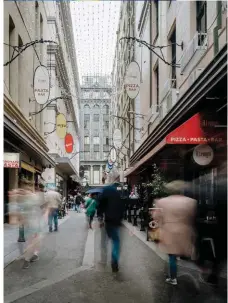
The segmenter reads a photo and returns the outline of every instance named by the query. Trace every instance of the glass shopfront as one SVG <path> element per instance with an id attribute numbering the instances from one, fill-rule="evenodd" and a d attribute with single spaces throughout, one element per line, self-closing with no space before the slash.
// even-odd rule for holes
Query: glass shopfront
<path id="1" fill-rule="evenodd" d="M 63 189 L 64 191 L 63 184 L 63 179 L 60 175 L 56 174 L 56 187 L 59 193 L 63 196 Z"/>

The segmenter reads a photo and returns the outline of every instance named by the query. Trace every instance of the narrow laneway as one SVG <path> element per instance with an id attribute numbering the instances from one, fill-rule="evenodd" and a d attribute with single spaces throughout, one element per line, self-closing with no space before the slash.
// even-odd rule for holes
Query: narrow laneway
<path id="1" fill-rule="evenodd" d="M 110 246 L 108 249 L 108 261 L 106 267 L 100 264 L 101 259 L 100 242 L 100 230 L 96 227 L 91 232 L 95 238 L 88 242 L 84 215 L 71 212 L 70 219 L 65 222 L 58 233 L 54 234 L 50 234 L 45 238 L 39 262 L 32 264 L 31 268 L 27 270 L 22 270 L 18 260 L 6 268 L 5 273 L 5 292 L 6 302 L 28 303 L 41 302 L 51 303 L 90 302 L 98 303 L 103 302 L 111 302 L 126 303 L 130 302 L 145 303 L 149 301 L 156 303 L 181 303 L 226 302 L 226 293 L 220 289 L 217 293 L 211 288 L 202 284 L 193 282 L 192 277 L 197 281 L 197 273 L 188 269 L 183 269 L 179 270 L 179 284 L 177 287 L 166 285 L 164 281 L 165 279 L 166 263 L 142 242 L 123 227 L 121 231 L 121 237 L 122 241 L 121 254 L 120 271 L 118 275 L 114 276 L 111 272 L 109 261 L 110 257 Z M 89 268 L 83 268 L 82 263 L 85 250 L 89 248 L 95 255 L 90 257 L 94 260 L 93 266 Z M 39 283 L 41 281 L 50 281 L 53 277 L 57 277 L 63 273 L 72 269 L 75 268 L 75 273 L 57 282 L 53 281 L 51 285 Z M 24 289 L 29 289 L 29 286 L 32 290 L 30 295 L 21 294 L 19 299 L 12 300 L 11 293 L 15 294 Z M 196 288 L 197 283 L 199 286 L 199 294 Z M 77 273 L 77 267 L 81 269 Z"/>

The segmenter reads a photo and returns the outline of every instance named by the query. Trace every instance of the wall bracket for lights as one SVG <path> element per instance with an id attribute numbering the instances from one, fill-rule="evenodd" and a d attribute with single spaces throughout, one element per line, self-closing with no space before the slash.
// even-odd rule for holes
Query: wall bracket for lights
<path id="1" fill-rule="evenodd" d="M 38 40 L 31 41 L 23 45 L 19 46 L 15 46 L 5 43 L 3 44 L 12 48 L 13 48 L 13 52 L 10 60 L 3 64 L 5 65 L 2 66 L 6 66 L 10 64 L 23 52 L 28 48 L 31 46 L 33 46 L 40 43 L 52 43 L 57 44 L 57 42 L 51 40 L 47 40 L 42 39 Z M 16 55 L 15 53 L 16 51 Z"/>
<path id="2" fill-rule="evenodd" d="M 176 43 L 172 43 L 167 45 L 157 46 L 150 44 L 147 42 L 143 40 L 139 39 L 138 38 L 129 36 L 130 37 L 123 37 L 119 39 L 120 44 L 122 40 L 126 40 L 136 42 L 140 44 L 145 46 L 167 65 L 176 67 L 180 68 L 181 67 L 180 64 L 173 64 L 165 60 L 164 53 L 163 55 L 162 49 L 168 47 L 172 46 L 174 44 L 178 46 L 183 50 L 184 45 L 182 40 L 181 44 Z M 159 49 L 161 53 L 161 55 L 156 52 L 155 49 Z"/>

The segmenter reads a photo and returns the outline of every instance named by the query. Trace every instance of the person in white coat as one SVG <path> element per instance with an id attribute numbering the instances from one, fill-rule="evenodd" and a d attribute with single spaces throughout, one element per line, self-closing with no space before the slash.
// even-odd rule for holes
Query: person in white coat
<path id="1" fill-rule="evenodd" d="M 46 200 L 48 208 L 48 218 L 49 232 L 52 232 L 53 224 L 53 220 L 54 222 L 54 231 L 58 231 L 58 211 L 59 207 L 61 204 L 61 196 L 57 191 L 56 189 L 51 189 L 47 192 L 46 196 Z"/>

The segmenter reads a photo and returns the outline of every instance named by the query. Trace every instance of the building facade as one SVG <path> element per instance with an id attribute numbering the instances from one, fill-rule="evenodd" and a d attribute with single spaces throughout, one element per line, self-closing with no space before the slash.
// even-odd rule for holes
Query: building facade
<path id="1" fill-rule="evenodd" d="M 111 144 L 110 139 L 111 135 L 110 118 L 110 109 L 111 87 L 110 79 L 108 77 L 96 76 L 86 76 L 82 77 L 81 94 L 80 107 L 81 105 L 80 116 L 80 122 L 81 126 L 80 135 L 80 163 L 85 173 L 85 177 L 89 185 L 97 185 L 102 184 L 102 180 L 105 172 Z"/>
<path id="2" fill-rule="evenodd" d="M 71 112 L 66 119 L 72 122 L 66 132 L 71 132 L 75 142 L 74 151 L 78 149 L 78 116 L 79 100 L 78 96 L 80 88 L 77 83 L 77 69 L 75 57 L 74 43 L 69 44 L 69 35 L 72 35 L 72 26 L 69 11 L 69 5 L 60 3 L 33 1 L 26 2 L 16 1 L 5 1 L 4 6 L 4 132 L 4 191 L 5 221 L 7 221 L 8 190 L 18 187 L 18 179 L 23 176 L 38 184 L 44 171 L 48 169 L 54 170 L 51 179 L 54 184 L 66 184 L 60 188 L 62 193 L 66 197 L 67 185 L 67 180 L 69 176 L 78 174 L 79 158 L 75 157 L 74 162 L 69 160 L 70 155 L 66 154 L 63 148 L 65 139 L 56 138 L 55 134 L 56 120 L 57 113 Z M 49 104 L 41 105 L 36 102 L 34 94 L 34 72 L 38 66 L 47 67 L 50 75 L 49 98 L 63 97 Z M 24 49 L 27 44 L 40 39 L 52 41 L 45 43 L 37 43 Z M 67 85 L 68 100 L 63 99 L 66 94 L 64 89 Z M 13 61 L 14 55 L 20 53 Z M 56 74 L 59 78 L 59 82 L 56 81 Z"/>
<path id="3" fill-rule="evenodd" d="M 129 62 L 134 61 L 135 52 L 133 44 L 126 40 L 121 40 L 120 44 L 120 39 L 124 37 L 134 36 L 134 1 L 122 1 L 120 12 L 120 17 L 117 34 L 117 39 L 112 75 L 112 85 L 113 89 L 111 101 L 111 110 L 113 115 L 112 124 L 112 135 L 115 129 L 120 129 L 122 136 L 122 146 L 117 155 L 116 167 L 121 171 L 126 170 L 130 163 L 130 157 L 133 153 L 135 149 L 135 142 L 134 138 L 138 136 L 136 128 L 137 128 L 137 121 L 134 121 L 134 112 L 136 104 L 135 105 L 135 100 L 130 100 L 124 88 L 124 79 Z"/>
<path id="4" fill-rule="evenodd" d="M 153 46 L 152 50 L 139 42 L 123 44 L 118 42 L 116 48 L 116 54 L 113 71 L 113 86 L 117 88 L 117 97 L 113 100 L 116 116 L 127 117 L 123 109 L 129 106 L 129 100 L 124 95 L 124 75 L 119 70 L 126 70 L 129 60 L 120 60 L 125 53 L 127 48 L 133 48 L 133 57 L 129 59 L 138 63 L 140 67 L 141 81 L 139 96 L 131 101 L 134 105 L 131 109 L 133 116 L 129 119 L 134 127 L 134 134 L 122 130 L 123 140 L 130 135 L 129 146 L 135 146 L 128 162 L 123 165 L 128 182 L 132 184 L 151 182 L 151 176 L 153 172 L 153 164 L 157 165 L 163 172 L 169 181 L 176 178 L 194 181 L 214 189 L 209 191 L 208 197 L 200 197 L 202 205 L 212 205 L 216 203 L 216 180 L 221 176 L 226 177 L 227 153 L 226 127 L 227 123 L 227 84 L 227 3 L 223 1 L 136 1 L 122 3 L 122 10 L 118 35 L 118 40 L 132 32 L 134 37 Z M 207 165 L 199 164 L 194 157 L 200 145 L 202 145 L 213 153 L 211 162 Z M 133 9 L 133 19 L 130 23 L 129 14 Z M 147 201 L 150 207 L 152 201 Z M 131 5 L 132 9 L 127 7 Z"/>
<path id="5" fill-rule="evenodd" d="M 49 149 L 49 153 L 55 161 L 56 165 L 55 169 L 56 179 L 56 183 L 65 193 L 65 197 L 70 189 L 71 180 L 79 182 L 79 124 L 80 88 L 75 48 L 74 43 L 73 28 L 70 10 L 70 4 L 66 2 L 47 2 L 46 5 L 50 14 L 47 21 L 52 33 L 56 38 L 57 46 L 53 45 L 49 45 L 47 49 L 47 55 L 48 59 L 47 64 L 50 72 L 51 82 L 50 99 L 61 97 L 62 99 L 58 99 L 47 107 L 47 111 L 45 112 L 44 135 Z M 71 135 L 73 139 L 73 147 L 72 152 L 68 153 L 65 146 L 66 144 L 64 138 L 59 137 L 58 131 L 53 131 L 57 126 L 57 118 L 59 114 L 64 115 L 66 122 L 66 133 Z"/>

